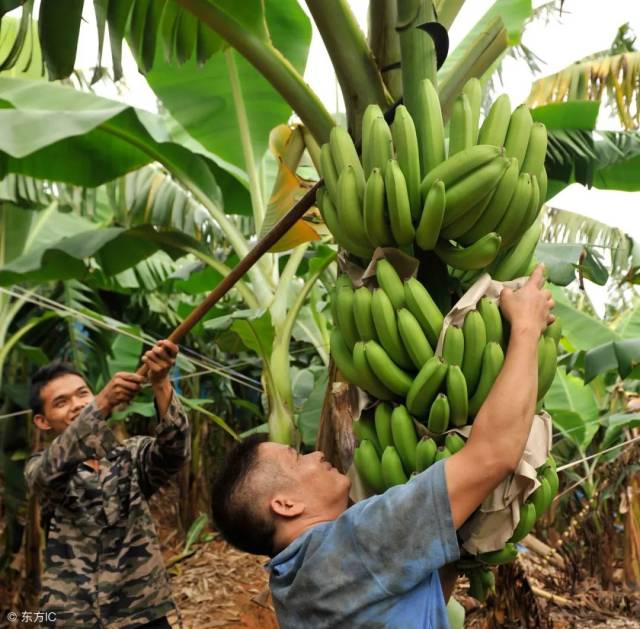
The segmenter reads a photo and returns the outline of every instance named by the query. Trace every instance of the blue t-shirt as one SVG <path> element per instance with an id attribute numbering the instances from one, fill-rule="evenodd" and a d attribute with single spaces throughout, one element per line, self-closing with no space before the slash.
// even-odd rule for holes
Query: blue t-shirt
<path id="1" fill-rule="evenodd" d="M 271 591 L 281 629 L 319 628 L 323 627 L 366 628 L 438 629 L 448 626 L 447 612 L 437 569 L 459 558 L 459 550 L 451 513 L 444 471 L 444 461 L 440 461 L 404 485 L 395 486 L 384 493 L 359 502 L 348 509 L 335 520 L 317 525 L 305 532 L 269 562 Z"/>

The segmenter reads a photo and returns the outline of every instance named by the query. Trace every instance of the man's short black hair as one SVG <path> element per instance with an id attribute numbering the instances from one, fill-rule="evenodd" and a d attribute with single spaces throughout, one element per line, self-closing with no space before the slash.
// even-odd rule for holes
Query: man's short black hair
<path id="1" fill-rule="evenodd" d="M 84 379 L 84 375 L 82 374 L 70 364 L 59 361 L 54 361 L 39 368 L 33 377 L 31 381 L 29 396 L 29 404 L 34 414 L 43 414 L 43 401 L 41 395 L 42 388 L 51 381 L 68 374 L 76 375 Z"/>
<path id="2" fill-rule="evenodd" d="M 230 452 L 213 485 L 211 502 L 213 519 L 218 529 L 229 543 L 241 550 L 254 554 L 272 556 L 275 527 L 273 519 L 268 512 L 261 513 L 257 506 L 256 495 L 263 490 L 262 484 L 250 477 L 258 465 L 258 447 L 267 440 L 267 434 L 254 434 L 235 446 Z"/>

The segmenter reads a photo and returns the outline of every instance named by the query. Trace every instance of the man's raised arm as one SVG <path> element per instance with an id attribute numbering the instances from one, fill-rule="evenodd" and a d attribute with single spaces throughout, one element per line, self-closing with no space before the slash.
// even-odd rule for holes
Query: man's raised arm
<path id="1" fill-rule="evenodd" d="M 537 346 L 540 335 L 554 319 L 550 312 L 554 305 L 550 291 L 541 289 L 544 285 L 543 266 L 538 266 L 524 286 L 516 292 L 506 289 L 501 293 L 500 306 L 511 327 L 510 339 L 503 367 L 485 402 L 476 416 L 470 436 L 465 447 L 445 461 L 445 473 L 454 527 L 458 529 L 499 483 L 516 468 L 523 454 L 535 412 L 538 382 Z"/>

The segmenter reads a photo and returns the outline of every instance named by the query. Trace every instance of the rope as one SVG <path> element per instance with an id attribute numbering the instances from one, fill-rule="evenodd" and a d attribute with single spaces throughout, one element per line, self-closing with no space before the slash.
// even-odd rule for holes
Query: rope
<path id="1" fill-rule="evenodd" d="M 22 415 L 29 414 L 31 413 L 31 410 L 26 410 L 24 411 L 18 411 L 3 415 L 0 415 L 0 420 Z"/>
<path id="2" fill-rule="evenodd" d="M 560 472 L 561 471 L 574 467 L 586 461 L 597 457 L 601 455 L 619 448 L 630 444 L 640 440 L 640 434 L 619 444 L 617 444 L 604 450 L 600 451 L 596 453 L 558 467 L 556 471 Z"/>

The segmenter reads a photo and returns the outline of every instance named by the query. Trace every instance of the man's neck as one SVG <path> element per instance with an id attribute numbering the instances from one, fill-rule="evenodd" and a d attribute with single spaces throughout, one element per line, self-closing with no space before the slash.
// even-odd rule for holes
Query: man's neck
<path id="1" fill-rule="evenodd" d="M 307 531 L 316 526 L 324 523 L 333 521 L 339 517 L 340 513 L 336 514 L 322 514 L 306 516 L 301 516 L 292 521 L 287 521 L 280 524 L 277 528 L 274 538 L 274 543 L 275 555 L 283 550 L 303 534 Z"/>

